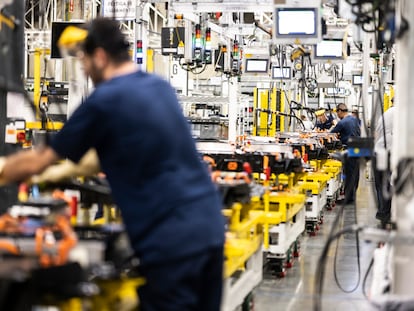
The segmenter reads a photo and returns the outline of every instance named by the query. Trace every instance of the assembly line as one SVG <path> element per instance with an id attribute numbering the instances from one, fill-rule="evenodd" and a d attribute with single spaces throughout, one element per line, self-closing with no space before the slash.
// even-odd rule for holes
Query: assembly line
<path id="1" fill-rule="evenodd" d="M 349 0 L 220 0 L 131 0 L 11 0 L 0 2 L 0 310 L 21 311 L 125 311 L 129 310 L 158 311 L 347 310 L 337 303 L 360 289 L 362 300 L 355 303 L 355 310 L 413 310 L 414 300 L 410 287 L 413 275 L 413 137 L 411 94 L 412 51 L 414 4 L 407 0 L 379 1 Z M 338 270 L 348 279 L 359 279 L 350 291 L 338 280 Z M 346 258 L 350 248 L 357 253 L 350 269 Z M 336 286 L 341 295 L 327 298 Z"/>

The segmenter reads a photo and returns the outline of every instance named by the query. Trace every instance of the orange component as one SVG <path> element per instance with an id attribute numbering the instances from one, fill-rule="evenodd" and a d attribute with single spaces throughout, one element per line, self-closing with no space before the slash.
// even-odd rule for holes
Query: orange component
<path id="1" fill-rule="evenodd" d="M 44 267 L 59 265 L 66 263 L 70 249 L 76 245 L 77 241 L 76 235 L 71 226 L 68 219 L 63 215 L 58 215 L 56 218 L 56 224 L 52 227 L 48 227 L 38 228 L 35 233 L 35 250 L 39 257 L 40 264 Z M 56 242 L 53 235 L 53 231 L 60 231 L 62 235 L 62 239 Z"/>
<path id="2" fill-rule="evenodd" d="M 227 167 L 228 170 L 233 171 L 237 169 L 238 165 L 238 163 L 234 161 L 230 161 L 232 162 L 228 162 Z"/>
<path id="3" fill-rule="evenodd" d="M 203 157 L 203 161 L 209 164 L 210 165 L 212 166 L 210 167 L 216 167 L 216 163 L 215 161 L 212 157 L 205 155 Z"/>
<path id="4" fill-rule="evenodd" d="M 52 196 L 53 198 L 62 200 L 66 201 L 68 205 L 70 205 L 72 201 L 72 198 L 66 195 L 63 191 L 57 189 L 53 191 Z"/>
<path id="5" fill-rule="evenodd" d="M 6 213 L 0 216 L 0 231 L 6 232 L 9 233 L 14 232 L 19 232 L 20 228 L 20 223 L 17 219 Z"/>
<path id="6" fill-rule="evenodd" d="M 14 244 L 8 241 L 0 240 L 0 250 L 2 250 L 6 251 L 11 254 L 18 255 L 20 252 L 18 247 Z"/>
<path id="7" fill-rule="evenodd" d="M 281 157 L 280 153 L 276 152 L 278 153 L 275 153 L 275 159 L 276 161 L 280 161 Z"/>
<path id="8" fill-rule="evenodd" d="M 269 165 L 269 160 L 268 156 L 264 156 L 263 159 L 263 169 L 266 169 Z"/>
<path id="9" fill-rule="evenodd" d="M 211 174 L 211 178 L 213 182 L 216 182 L 220 176 L 221 172 L 222 171 L 213 171 Z"/>

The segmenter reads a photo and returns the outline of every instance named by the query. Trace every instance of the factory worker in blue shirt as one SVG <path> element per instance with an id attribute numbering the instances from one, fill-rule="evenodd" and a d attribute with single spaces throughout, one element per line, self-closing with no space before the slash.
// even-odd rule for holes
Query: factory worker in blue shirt
<path id="1" fill-rule="evenodd" d="M 346 146 L 350 137 L 360 137 L 361 131 L 358 119 L 348 113 L 347 106 L 342 103 L 337 105 L 336 110 L 337 115 L 340 120 L 330 132 L 333 133 L 338 133 L 340 139 L 343 145 Z M 345 175 L 345 203 L 351 203 L 355 202 L 356 190 L 358 186 L 359 178 L 359 162 L 357 158 L 346 157 L 343 170 Z"/>
<path id="2" fill-rule="evenodd" d="M 315 127 L 320 130 L 330 130 L 334 125 L 334 118 L 331 113 L 327 114 L 326 113 L 325 109 L 319 109 L 321 110 L 317 110 L 315 113 L 317 117 L 317 121 Z"/>
<path id="3" fill-rule="evenodd" d="M 80 54 L 84 70 L 97 87 L 83 104 L 79 106 L 49 146 L 21 152 L 1 160 L 0 177 L 4 182 L 21 181 L 41 172 L 60 159 L 67 158 L 77 163 L 90 148 L 96 149 L 101 167 L 111 187 L 114 200 L 121 211 L 124 224 L 133 248 L 140 263 L 139 272 L 146 278 L 146 284 L 138 289 L 141 311 L 193 310 L 219 311 L 221 302 L 224 232 L 224 221 L 221 211 L 221 200 L 198 154 L 187 123 L 181 111 L 175 92 L 167 82 L 157 76 L 138 71 L 135 64 L 130 60 L 129 46 L 116 21 L 99 17 L 91 22 Z"/>

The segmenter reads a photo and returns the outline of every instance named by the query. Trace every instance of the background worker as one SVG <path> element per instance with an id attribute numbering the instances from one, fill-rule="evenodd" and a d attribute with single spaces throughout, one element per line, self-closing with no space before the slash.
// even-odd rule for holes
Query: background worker
<path id="1" fill-rule="evenodd" d="M 325 110 L 323 109 L 316 111 L 315 113 L 317 117 L 317 121 L 315 127 L 320 130 L 330 130 L 334 125 L 334 119 L 331 113 L 330 113 L 327 115 Z"/>
<path id="2" fill-rule="evenodd" d="M 309 120 L 305 115 L 301 115 L 300 118 L 302 120 L 303 128 L 304 126 L 303 130 L 307 130 L 308 131 L 312 130 L 314 126 L 312 122 L 312 121 Z"/>
<path id="3" fill-rule="evenodd" d="M 330 132 L 333 133 L 338 133 L 340 139 L 343 145 L 346 147 L 350 137 L 360 137 L 361 131 L 359 123 L 357 119 L 349 113 L 346 105 L 342 103 L 337 105 L 336 110 L 337 115 L 340 120 Z M 345 183 L 345 204 L 354 202 L 356 195 L 356 189 L 358 188 L 359 176 L 359 163 L 358 158 L 346 157 L 344 165 Z"/>
<path id="4" fill-rule="evenodd" d="M 360 118 L 359 117 L 359 113 L 358 109 L 354 109 L 353 111 L 352 109 L 352 116 L 353 116 L 357 119 L 360 126 L 361 126 L 362 123 Z"/>
<path id="5" fill-rule="evenodd" d="M 374 166 L 374 178 L 377 196 L 378 206 L 378 210 L 375 217 L 381 222 L 381 226 L 384 227 L 390 222 L 391 216 L 391 198 L 389 194 L 391 187 L 390 178 L 391 180 L 390 159 L 390 151 L 392 150 L 393 130 L 393 121 L 396 107 L 392 106 L 377 120 L 375 135 L 375 143 L 374 148 L 376 156 Z M 379 168 L 377 164 L 377 159 L 382 156 L 383 160 L 385 156 L 386 163 L 385 167 Z M 391 100 L 392 104 L 393 100 Z"/>
<path id="6" fill-rule="evenodd" d="M 82 61 L 85 72 L 93 81 L 96 88 L 83 104 L 79 106 L 49 146 L 20 152 L 6 158 L 0 176 L 3 182 L 22 181 L 34 174 L 38 174 L 59 159 L 67 158 L 77 163 L 90 148 L 96 149 L 102 169 L 111 187 L 114 200 L 120 209 L 131 244 L 140 263 L 139 271 L 146 280 L 146 284 L 138 289 L 141 311 L 193 310 L 219 310 L 222 288 L 224 221 L 221 211 L 221 200 L 198 154 L 187 123 L 182 113 L 173 88 L 165 81 L 157 76 L 138 71 L 129 54 L 129 45 L 116 22 L 109 19 L 99 18 L 92 21 L 82 48 Z"/>

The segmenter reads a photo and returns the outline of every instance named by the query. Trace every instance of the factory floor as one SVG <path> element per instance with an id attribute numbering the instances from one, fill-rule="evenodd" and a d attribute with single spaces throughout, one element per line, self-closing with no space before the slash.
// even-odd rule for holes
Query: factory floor
<path id="1" fill-rule="evenodd" d="M 338 210 L 338 206 L 331 211 L 325 211 L 324 222 L 316 236 L 305 234 L 301 237 L 301 255 L 295 261 L 292 268 L 288 269 L 285 278 L 278 278 L 270 273 L 265 273 L 263 281 L 254 292 L 254 307 L 256 311 L 291 311 L 312 310 L 314 282 L 316 269 L 320 255 L 335 216 Z M 360 240 L 360 251 L 361 269 L 360 282 L 356 290 L 351 293 L 344 293 L 338 287 L 335 281 L 333 266 L 335 251 L 335 243 L 328 253 L 328 258 L 325 274 L 322 301 L 322 310 L 331 311 L 362 311 L 371 310 L 371 306 L 364 297 L 362 290 L 362 282 L 376 246 Z M 354 234 L 349 234 L 341 238 L 338 250 L 337 275 L 340 283 L 345 290 L 352 290 L 358 282 L 358 268 L 357 263 L 356 240 Z M 373 182 L 366 173 L 365 167 L 362 166 L 356 204 L 356 214 L 359 224 L 376 226 L 377 223 L 375 219 L 376 208 L 373 197 Z M 343 226 L 354 224 L 355 214 L 353 205 L 345 205 Z M 367 292 L 369 292 L 370 274 L 367 280 Z"/>

